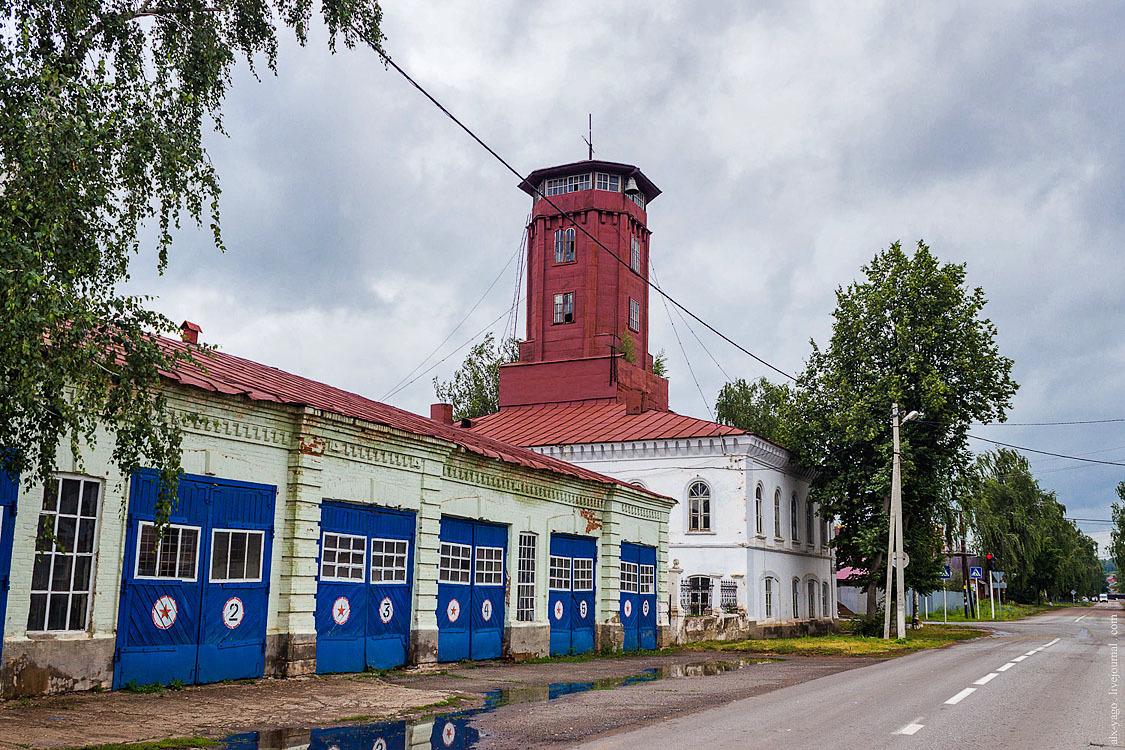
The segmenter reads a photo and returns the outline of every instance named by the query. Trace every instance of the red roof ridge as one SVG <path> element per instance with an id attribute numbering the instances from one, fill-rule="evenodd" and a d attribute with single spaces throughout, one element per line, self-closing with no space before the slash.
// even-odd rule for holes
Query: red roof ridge
<path id="1" fill-rule="evenodd" d="M 536 470 L 549 471 L 603 484 L 620 486 L 661 498 L 658 494 L 585 468 L 549 457 L 494 437 L 435 421 L 423 416 L 268 365 L 213 349 L 203 349 L 184 342 L 158 337 L 159 344 L 167 349 L 192 350 L 196 363 L 180 361 L 175 363 L 172 370 L 161 372 L 164 376 L 185 386 L 232 395 L 242 395 L 251 400 L 309 407 L 453 443 L 473 453 Z"/>

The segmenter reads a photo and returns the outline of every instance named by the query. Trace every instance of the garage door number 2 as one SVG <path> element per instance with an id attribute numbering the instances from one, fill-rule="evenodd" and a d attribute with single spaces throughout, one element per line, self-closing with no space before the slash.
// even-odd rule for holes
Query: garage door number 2
<path id="1" fill-rule="evenodd" d="M 237 597 L 232 597 L 225 602 L 223 610 L 223 623 L 227 628 L 232 630 L 237 628 L 242 622 L 244 615 L 244 606 L 241 600 Z"/>

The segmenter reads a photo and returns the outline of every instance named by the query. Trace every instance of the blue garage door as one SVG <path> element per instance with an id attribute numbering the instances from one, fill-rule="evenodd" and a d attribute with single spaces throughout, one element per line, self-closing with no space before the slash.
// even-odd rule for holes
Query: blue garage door
<path id="1" fill-rule="evenodd" d="M 596 543 L 593 538 L 557 534 L 552 534 L 550 542 L 549 592 L 550 654 L 555 655 L 579 654 L 593 650 L 594 642 Z"/>
<path id="2" fill-rule="evenodd" d="M 316 614 L 318 672 L 359 672 L 366 668 L 385 669 L 405 663 L 409 643 L 415 518 L 413 513 L 335 502 L 322 504 L 321 532 Z"/>
<path id="3" fill-rule="evenodd" d="M 656 621 L 655 576 L 656 548 L 624 542 L 621 546 L 620 606 L 619 612 L 624 632 L 624 650 L 656 649 Z"/>
<path id="4" fill-rule="evenodd" d="M 443 517 L 440 523 L 438 606 L 438 661 L 499 658 L 502 652 L 504 618 L 507 527 L 483 522 Z"/>
<path id="5" fill-rule="evenodd" d="M 407 725 L 405 721 L 399 721 L 348 727 L 315 728 L 310 731 L 310 740 L 307 746 L 308 750 L 405 750 L 408 746 L 406 740 Z M 412 742 L 411 748 L 416 747 Z"/>
<path id="6" fill-rule="evenodd" d="M 132 476 L 124 564 L 124 574 L 119 610 L 114 685 L 181 682 L 200 683 L 262 676 L 264 668 L 265 638 L 276 487 L 193 475 L 182 476 L 168 527 L 159 539 L 154 526 L 158 481 L 155 471 L 139 471 Z"/>
<path id="7" fill-rule="evenodd" d="M 6 617 L 6 606 L 10 582 L 10 571 L 18 491 L 18 480 L 0 470 L 0 653 L 2 653 L 3 633 Z"/>

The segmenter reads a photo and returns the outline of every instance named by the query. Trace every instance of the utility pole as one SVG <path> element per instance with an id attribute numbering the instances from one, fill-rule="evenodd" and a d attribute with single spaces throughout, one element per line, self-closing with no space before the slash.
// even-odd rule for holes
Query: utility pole
<path id="1" fill-rule="evenodd" d="M 896 615 L 896 628 L 897 638 L 906 638 L 904 569 L 907 563 L 904 547 L 902 520 L 900 433 L 901 425 L 920 416 L 919 412 L 913 411 L 900 420 L 898 403 L 892 403 L 891 415 L 893 446 L 892 483 L 890 517 L 888 537 L 888 562 L 885 606 L 884 639 L 890 639 L 890 605 L 892 598 L 892 572 Z"/>

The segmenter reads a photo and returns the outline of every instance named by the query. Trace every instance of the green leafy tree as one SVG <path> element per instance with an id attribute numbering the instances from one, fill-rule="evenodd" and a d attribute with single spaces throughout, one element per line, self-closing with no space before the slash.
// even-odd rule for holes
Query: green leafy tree
<path id="1" fill-rule="evenodd" d="M 113 459 L 125 473 L 144 464 L 160 469 L 165 479 L 164 512 L 180 468 L 180 432 L 160 391 L 160 371 L 175 365 L 171 355 L 157 346 L 151 335 L 175 330 L 171 321 L 150 308 L 151 299 L 121 294 L 132 258 L 141 250 L 143 225 L 155 225 L 158 270 L 165 270 L 174 230 L 183 218 L 211 229 L 216 245 L 222 248 L 218 209 L 219 181 L 202 141 L 205 120 L 222 133 L 222 105 L 234 65 L 241 59 L 276 70 L 277 26 L 291 27 L 303 45 L 312 15 L 312 0 L 225 0 L 216 4 L 192 0 L 0 0 L 0 334 L 0 444 L 6 471 L 45 480 L 53 469 L 58 445 L 92 443 L 99 423 L 108 426 L 115 442 Z M 331 35 L 329 44 L 381 43 L 381 11 L 375 0 L 322 0 L 320 11 Z"/>
<path id="2" fill-rule="evenodd" d="M 1111 519 L 1113 523 L 1111 534 L 1111 542 L 1107 549 L 1117 571 L 1117 588 L 1119 592 L 1125 592 L 1125 582 L 1122 578 L 1125 573 L 1125 480 L 1117 485 L 1116 492 L 1121 501 L 1112 503 L 1111 508 Z"/>
<path id="3" fill-rule="evenodd" d="M 786 385 L 776 385 L 764 377 L 750 383 L 741 378 L 724 385 L 719 392 L 716 404 L 716 417 L 719 422 L 751 432 L 767 440 L 784 445 L 787 437 L 787 427 L 792 421 L 791 413 L 793 397 L 792 390 Z"/>
<path id="4" fill-rule="evenodd" d="M 452 404 L 454 420 L 469 419 L 496 412 L 499 408 L 499 365 L 517 361 L 519 354 L 519 339 L 507 339 L 498 345 L 490 332 L 483 341 L 472 348 L 466 358 L 450 380 L 443 383 L 435 377 L 433 381 L 436 397 L 442 402 Z"/>
<path id="5" fill-rule="evenodd" d="M 902 431 L 904 542 L 912 563 L 906 569 L 907 585 L 923 593 L 938 588 L 942 545 L 939 531 L 950 497 L 950 479 L 970 462 L 966 436 L 969 424 L 1003 419 L 1018 385 L 1011 378 L 1012 361 L 998 353 L 995 327 L 982 313 L 987 300 L 982 289 L 967 287 L 965 265 L 941 263 L 921 241 L 910 255 L 897 243 L 878 253 L 864 269 L 864 279 L 838 291 L 832 336 L 826 349 L 815 345 L 796 389 L 794 417 L 788 420 L 786 445 L 805 463 L 819 468 L 811 493 L 842 526 L 835 542 L 840 563 L 868 571 L 863 586 L 883 586 L 892 460 L 890 409 L 894 401 L 905 411 L 918 410 L 925 414 L 922 422 L 908 424 Z"/>
<path id="6" fill-rule="evenodd" d="M 996 569 L 1005 570 L 1009 596 L 1016 601 L 1039 602 L 1043 594 L 1056 598 L 1068 595 L 1072 588 L 1086 595 L 1098 593 L 1104 581 L 1095 543 L 1065 517 L 1065 509 L 1053 493 L 1042 489 L 1032 475 L 1030 465 L 1025 457 L 1013 450 L 1002 449 L 979 457 L 973 469 L 972 487 L 965 505 L 976 552 L 981 555 L 992 553 L 996 560 Z"/>

